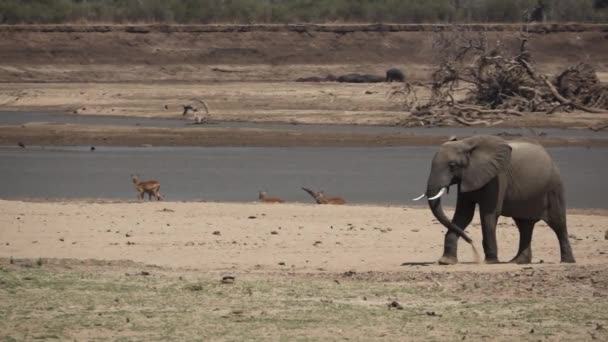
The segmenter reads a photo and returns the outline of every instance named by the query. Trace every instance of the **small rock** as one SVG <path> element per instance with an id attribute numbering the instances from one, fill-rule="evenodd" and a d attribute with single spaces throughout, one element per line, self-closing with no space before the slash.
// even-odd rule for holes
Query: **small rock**
<path id="1" fill-rule="evenodd" d="M 276 231 L 271 231 L 271 235 L 278 235 L 278 232 Z"/>
<path id="2" fill-rule="evenodd" d="M 284 263 L 286 262 L 279 262 L 278 265 L 283 266 L 287 265 Z"/>
<path id="3" fill-rule="evenodd" d="M 348 277 L 350 277 L 356 274 L 356 272 L 352 270 L 350 270 L 345 272 L 344 271 L 343 276 Z"/>
<path id="4" fill-rule="evenodd" d="M 249 216 L 248 219 L 255 219 L 258 217 L 254 216 Z"/>
<path id="5" fill-rule="evenodd" d="M 323 242 L 321 241 L 315 241 L 313 244 L 313 246 L 317 246 Z"/>
<path id="6" fill-rule="evenodd" d="M 222 277 L 221 282 L 221 283 L 226 284 L 231 284 L 235 282 L 235 276 L 231 275 L 226 275 Z"/>
<path id="7" fill-rule="evenodd" d="M 190 291 L 202 291 L 203 288 L 202 285 L 198 284 L 193 284 L 185 287 L 185 289 L 189 290 Z"/>
<path id="8" fill-rule="evenodd" d="M 219 231 L 215 231 L 211 234 L 216 235 L 221 235 L 221 232 Z"/>
<path id="9" fill-rule="evenodd" d="M 607 229 L 604 236 L 605 240 L 608 240 L 608 231 Z"/>
<path id="10" fill-rule="evenodd" d="M 403 307 L 400 303 L 396 301 L 392 301 L 392 302 L 388 304 L 388 306 L 389 310 L 393 308 L 398 309 L 396 310 L 401 310 L 405 309 Z"/>
<path id="11" fill-rule="evenodd" d="M 64 240 L 64 238 L 60 238 L 59 241 L 63 242 Z"/>
<path id="12" fill-rule="evenodd" d="M 125 244 L 130 245 L 135 245 L 135 242 L 126 241 L 128 242 Z"/>

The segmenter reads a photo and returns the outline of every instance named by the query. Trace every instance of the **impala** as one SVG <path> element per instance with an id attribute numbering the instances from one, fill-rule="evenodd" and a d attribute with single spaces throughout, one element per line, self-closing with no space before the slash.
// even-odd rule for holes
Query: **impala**
<path id="1" fill-rule="evenodd" d="M 341 205 L 346 203 L 346 202 L 343 198 L 339 197 L 326 197 L 324 193 L 324 191 L 316 192 L 304 187 L 301 188 L 314 198 L 317 204 L 334 204 Z"/>
<path id="2" fill-rule="evenodd" d="M 158 200 L 162 199 L 160 192 L 160 184 L 157 180 L 152 180 L 140 182 L 138 175 L 131 175 L 133 183 L 135 188 L 138 192 L 138 196 L 137 196 L 139 200 L 143 200 L 145 194 L 148 194 L 150 201 L 153 196 Z"/>
<path id="3" fill-rule="evenodd" d="M 259 191 L 259 195 L 258 197 L 260 201 L 260 202 L 267 203 L 284 203 L 285 201 L 279 198 L 269 197 L 268 196 L 266 191 Z"/>

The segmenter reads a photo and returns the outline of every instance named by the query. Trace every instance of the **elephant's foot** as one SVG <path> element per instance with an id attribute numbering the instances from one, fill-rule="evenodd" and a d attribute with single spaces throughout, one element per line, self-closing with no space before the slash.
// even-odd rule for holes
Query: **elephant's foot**
<path id="1" fill-rule="evenodd" d="M 454 265 L 458 263 L 458 260 L 456 256 L 449 256 L 443 255 L 438 261 L 439 264 L 442 265 Z"/>
<path id="2" fill-rule="evenodd" d="M 499 262 L 498 258 L 496 257 L 486 257 L 485 262 L 487 264 L 498 264 Z"/>
<path id="3" fill-rule="evenodd" d="M 573 256 L 571 255 L 567 256 L 565 256 L 561 258 L 561 263 L 576 263 L 576 262 Z"/>
<path id="4" fill-rule="evenodd" d="M 530 253 L 520 253 L 510 261 L 510 263 L 523 264 L 530 264 L 532 259 L 532 258 Z"/>

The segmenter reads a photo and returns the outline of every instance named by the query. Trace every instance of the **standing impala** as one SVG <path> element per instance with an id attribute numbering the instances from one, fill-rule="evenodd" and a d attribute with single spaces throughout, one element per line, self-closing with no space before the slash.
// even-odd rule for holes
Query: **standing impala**
<path id="1" fill-rule="evenodd" d="M 285 201 L 279 198 L 269 197 L 268 196 L 266 191 L 259 191 L 259 197 L 260 202 L 267 203 L 284 203 Z"/>
<path id="2" fill-rule="evenodd" d="M 139 200 L 143 200 L 144 194 L 148 194 L 150 201 L 153 195 L 159 202 L 162 198 L 160 192 L 160 184 L 157 180 L 152 180 L 140 182 L 138 176 L 139 175 L 131 175 L 133 183 L 135 188 L 138 192 L 138 196 L 137 196 Z"/>
<path id="3" fill-rule="evenodd" d="M 346 202 L 343 198 L 339 197 L 326 197 L 324 193 L 324 191 L 316 192 L 304 187 L 301 188 L 314 198 L 317 204 L 334 204 L 341 205 L 346 203 Z"/>

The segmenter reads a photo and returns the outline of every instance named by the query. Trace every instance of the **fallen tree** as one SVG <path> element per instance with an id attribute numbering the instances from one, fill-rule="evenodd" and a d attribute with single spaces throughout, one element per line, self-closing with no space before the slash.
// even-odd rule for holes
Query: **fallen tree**
<path id="1" fill-rule="evenodd" d="M 433 42 L 437 51 L 437 67 L 430 83 L 418 85 L 429 89 L 431 95 L 424 103 L 420 102 L 413 85 L 407 84 L 402 88 L 392 92 L 391 96 L 400 96 L 405 110 L 412 113 L 399 124 L 406 126 L 480 125 L 489 126 L 497 125 L 513 117 L 521 116 L 525 113 L 543 112 L 549 114 L 559 111 L 568 111 L 578 110 L 593 113 L 608 113 L 608 86 L 601 84 L 592 65 L 580 63 L 568 67 L 552 79 L 536 70 L 532 56 L 527 47 L 528 39 L 524 32 L 514 39 L 490 43 L 484 33 L 461 31 L 439 33 Z"/>

